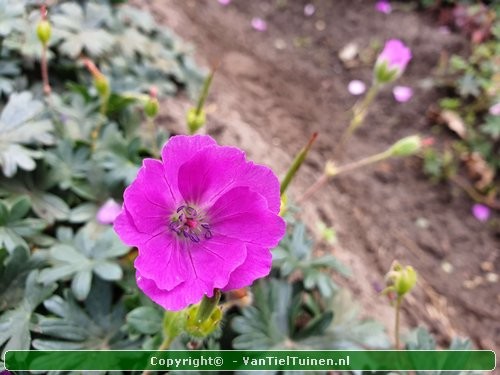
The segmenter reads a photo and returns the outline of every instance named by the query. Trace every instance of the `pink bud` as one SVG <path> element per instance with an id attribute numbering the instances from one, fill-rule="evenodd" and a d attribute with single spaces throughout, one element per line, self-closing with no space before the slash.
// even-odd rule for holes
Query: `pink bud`
<path id="1" fill-rule="evenodd" d="M 100 208 L 96 214 L 96 218 L 99 223 L 104 225 L 108 224 L 112 224 L 116 218 L 121 212 L 122 208 L 117 202 L 112 199 L 108 199 Z"/>

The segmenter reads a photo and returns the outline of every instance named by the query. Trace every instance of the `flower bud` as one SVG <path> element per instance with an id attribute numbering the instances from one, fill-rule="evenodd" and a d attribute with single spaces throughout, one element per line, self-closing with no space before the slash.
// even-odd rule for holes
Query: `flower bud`
<path id="1" fill-rule="evenodd" d="M 196 133 L 205 123 L 206 121 L 206 115 L 204 110 L 202 109 L 198 112 L 196 108 L 192 108 L 188 111 L 187 116 L 187 122 L 189 133 L 192 134 Z"/>
<path id="2" fill-rule="evenodd" d="M 36 30 L 36 31 L 38 38 L 43 45 L 47 45 L 51 37 L 52 31 L 50 22 L 46 20 L 41 20 L 38 24 Z"/>
<path id="3" fill-rule="evenodd" d="M 404 157 L 413 155 L 417 153 L 422 147 L 422 141 L 421 137 L 417 135 L 412 135 L 414 136 L 409 136 L 401 139 L 395 143 L 390 147 L 389 152 L 392 157 Z"/>
<path id="4" fill-rule="evenodd" d="M 108 79 L 103 75 L 102 74 L 97 76 L 94 79 L 94 85 L 97 91 L 101 97 L 108 97 L 110 93 L 110 88 Z"/>
<path id="5" fill-rule="evenodd" d="M 401 40 L 393 39 L 386 42 L 383 50 L 377 59 L 374 69 L 375 82 L 379 84 L 384 84 L 392 82 L 401 76 L 412 57 L 411 51 Z"/>
<path id="6" fill-rule="evenodd" d="M 147 97 L 149 98 L 145 101 L 144 108 L 144 113 L 150 118 L 154 118 L 157 116 L 159 109 L 159 102 L 157 98 L 155 97 Z"/>
<path id="7" fill-rule="evenodd" d="M 409 292 L 415 287 L 417 280 L 417 273 L 412 266 L 408 266 L 404 267 L 400 264 L 398 262 L 394 262 L 392 266 L 390 271 L 386 274 L 386 280 L 387 286 L 386 291 L 392 291 L 396 293 L 400 298 Z"/>
<path id="8" fill-rule="evenodd" d="M 216 306 L 211 313 L 209 317 L 203 320 L 199 318 L 199 310 L 202 304 L 196 304 L 198 305 L 193 305 L 187 309 L 186 315 L 185 331 L 190 335 L 197 338 L 204 338 L 208 336 L 214 332 L 218 326 L 223 317 L 222 310 L 220 306 Z"/>

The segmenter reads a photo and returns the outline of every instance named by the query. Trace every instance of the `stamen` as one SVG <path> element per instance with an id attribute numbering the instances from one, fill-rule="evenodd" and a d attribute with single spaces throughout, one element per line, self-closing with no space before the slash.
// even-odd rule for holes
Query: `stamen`
<path id="1" fill-rule="evenodd" d="M 183 205 L 177 208 L 176 213 L 177 215 L 172 216 L 169 226 L 170 229 L 180 236 L 181 235 L 196 243 L 200 242 L 201 238 L 209 239 L 213 237 L 209 224 L 202 221 L 203 217 L 198 213 L 196 209 L 187 205 Z"/>

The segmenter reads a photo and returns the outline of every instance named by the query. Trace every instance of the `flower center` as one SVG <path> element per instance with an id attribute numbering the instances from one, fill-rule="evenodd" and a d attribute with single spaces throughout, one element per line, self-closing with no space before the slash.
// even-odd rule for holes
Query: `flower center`
<path id="1" fill-rule="evenodd" d="M 205 222 L 203 216 L 197 210 L 190 206 L 186 205 L 182 205 L 177 209 L 175 214 L 172 217 L 169 226 L 169 228 L 179 236 L 183 236 L 194 242 L 200 242 L 200 238 L 204 237 L 206 239 L 212 238 L 212 233 L 209 224 Z"/>

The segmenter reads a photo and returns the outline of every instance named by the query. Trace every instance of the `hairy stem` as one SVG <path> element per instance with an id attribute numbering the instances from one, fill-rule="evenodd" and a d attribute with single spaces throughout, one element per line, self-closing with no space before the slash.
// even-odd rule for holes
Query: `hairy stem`
<path id="1" fill-rule="evenodd" d="M 48 65 L 47 56 L 47 44 L 43 44 L 42 48 L 41 63 L 41 73 L 43 84 L 43 88 L 44 94 L 48 96 L 49 95 L 51 94 L 51 87 L 49 81 Z"/>
<path id="2" fill-rule="evenodd" d="M 339 158 L 343 152 L 346 144 L 354 133 L 362 124 L 365 118 L 368 109 L 371 104 L 375 98 L 380 88 L 380 86 L 374 83 L 370 88 L 366 95 L 364 96 L 363 100 L 355 104 L 352 110 L 353 113 L 352 118 L 348 126 L 343 133 L 335 151 L 335 159 Z"/>
<path id="3" fill-rule="evenodd" d="M 298 200 L 297 203 L 300 203 L 312 196 L 313 194 L 323 186 L 331 179 L 343 173 L 349 172 L 364 166 L 376 163 L 385 159 L 386 159 L 392 155 L 387 149 L 386 151 L 376 154 L 370 156 L 348 164 L 338 167 L 334 167 L 334 169 L 328 173 L 325 171 L 316 181 Z"/>
<path id="4" fill-rule="evenodd" d="M 159 351 L 165 350 L 169 348 L 174 338 L 169 337 L 165 337 L 158 350 Z M 148 375 L 152 372 L 150 370 L 146 370 L 142 372 L 142 375 Z"/>
<path id="5" fill-rule="evenodd" d="M 395 349 L 399 351 L 400 345 L 400 336 L 399 332 L 400 328 L 400 313 L 401 309 L 402 297 L 398 296 L 396 301 L 395 310 L 395 325 L 394 329 L 395 341 Z"/>

